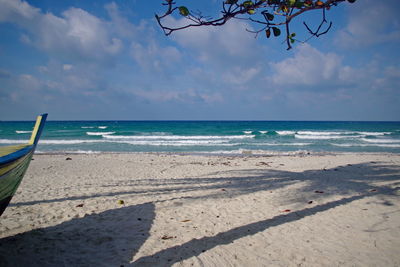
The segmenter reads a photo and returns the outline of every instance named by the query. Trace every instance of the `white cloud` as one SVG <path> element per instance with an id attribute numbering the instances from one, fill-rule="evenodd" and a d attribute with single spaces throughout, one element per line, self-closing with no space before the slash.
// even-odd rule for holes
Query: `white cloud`
<path id="1" fill-rule="evenodd" d="M 171 38 L 184 47 L 189 49 L 194 52 L 199 60 L 209 63 L 222 64 L 226 63 L 226 61 L 234 61 L 239 63 L 248 62 L 257 58 L 257 52 L 261 49 L 253 35 L 244 31 L 247 29 L 252 29 L 250 25 L 238 20 L 231 20 L 221 27 L 192 27 L 172 33 Z M 179 26 L 188 22 L 183 18 L 179 20 L 170 17 L 165 20 L 165 25 L 175 26 Z"/>
<path id="2" fill-rule="evenodd" d="M 68 64 L 64 64 L 63 66 L 63 70 L 67 71 L 72 69 L 74 67 L 72 65 Z"/>
<path id="3" fill-rule="evenodd" d="M 398 0 L 387 0 L 383 1 L 367 0 L 362 1 L 358 1 L 349 7 L 348 19 L 348 23 L 345 29 L 339 31 L 336 39 L 336 43 L 346 48 L 350 47 L 354 48 L 358 47 L 391 41 L 400 42 L 400 20 L 399 16 L 400 12 L 400 7 L 398 4 Z"/>
<path id="4" fill-rule="evenodd" d="M 29 36 L 25 34 L 21 34 L 20 39 L 20 41 L 24 43 L 29 45 L 33 43 L 32 42 Z"/>
<path id="5" fill-rule="evenodd" d="M 364 113 L 371 115 L 366 119 L 379 118 L 378 113 L 383 114 L 389 118 L 395 118 L 393 110 L 398 110 L 394 104 L 398 99 L 400 84 L 400 69 L 398 65 L 385 66 L 386 62 L 378 58 L 357 66 L 356 61 L 350 66 L 343 64 L 342 57 L 332 53 L 324 53 L 308 45 L 295 47 L 293 56 L 276 63 L 271 63 L 272 75 L 267 77 L 266 81 L 271 81 L 275 91 L 266 93 L 264 100 L 273 103 L 284 97 L 282 104 L 285 104 L 287 109 L 297 108 L 295 109 L 313 110 L 315 114 L 309 113 L 310 119 L 318 113 L 333 114 L 340 114 L 342 110 L 353 111 L 360 110 L 359 118 L 363 118 Z M 349 115 L 344 112 L 344 118 Z M 337 109 L 338 105 L 342 108 Z"/>
<path id="6" fill-rule="evenodd" d="M 1 5 L 0 14 L 0 22 L 10 22 L 17 23 L 20 25 L 25 25 L 29 20 L 33 20 L 40 14 L 40 9 L 30 6 L 27 2 L 18 0 L 0 0 L 0 7 Z"/>
<path id="7" fill-rule="evenodd" d="M 356 69 L 349 66 L 343 66 L 339 71 L 339 72 L 338 76 L 339 80 L 344 81 L 356 80 L 358 81 L 362 78 L 363 74 L 363 73 Z"/>
<path id="8" fill-rule="evenodd" d="M 168 102 L 175 101 L 185 103 L 205 103 L 222 102 L 223 100 L 222 96 L 218 93 L 210 93 L 202 92 L 193 88 L 182 90 L 183 91 L 171 90 L 166 91 L 162 90 L 146 90 L 138 89 L 134 91 L 134 94 L 139 97 L 153 102 Z"/>
<path id="9" fill-rule="evenodd" d="M 222 74 L 222 77 L 225 82 L 229 84 L 234 84 L 238 85 L 247 83 L 253 79 L 260 73 L 261 69 L 260 67 L 256 67 L 244 68 L 237 66 L 235 66 L 230 69 L 229 69 Z"/>
<path id="10" fill-rule="evenodd" d="M 104 59 L 119 52 L 122 47 L 122 41 L 114 35 L 108 22 L 100 19 L 81 9 L 72 7 L 62 13 L 62 16 L 59 17 L 51 13 L 42 13 L 40 9 L 31 6 L 26 2 L 18 0 L 0 0 L 1 9 L 0 10 L 0 22 L 7 22 L 16 23 L 29 33 L 21 35 L 21 40 L 28 44 L 32 43 L 39 48 L 46 51 L 77 58 L 88 59 Z"/>
<path id="11" fill-rule="evenodd" d="M 267 81 L 271 81 L 277 86 L 296 89 L 305 88 L 309 90 L 318 90 L 324 88 L 329 88 L 333 91 L 338 91 L 347 88 L 350 90 L 379 90 L 383 88 L 395 88 L 399 87 L 400 68 L 393 66 L 382 67 L 383 62 L 372 60 L 368 63 L 358 67 L 352 66 L 344 65 L 342 61 L 342 57 L 334 53 L 323 53 L 307 44 L 295 47 L 295 52 L 293 56 L 276 63 L 269 63 L 273 72 L 271 76 L 267 77 Z"/>
<path id="12" fill-rule="evenodd" d="M 28 88 L 31 90 L 39 90 L 41 89 L 42 85 L 41 81 L 35 77 L 29 74 L 20 74 L 18 78 L 18 83 L 21 88 Z"/>
<path id="13" fill-rule="evenodd" d="M 386 67 L 384 71 L 387 76 L 395 78 L 400 78 L 400 67 L 393 66 L 390 66 Z"/>
<path id="14" fill-rule="evenodd" d="M 138 26 L 136 26 L 131 23 L 130 23 L 128 19 L 121 15 L 118 5 L 114 2 L 110 2 L 112 3 L 107 4 L 104 6 L 109 16 L 110 16 L 113 27 L 118 35 L 124 38 L 128 38 L 130 39 L 135 37 L 143 26 L 142 24 Z"/>
<path id="15" fill-rule="evenodd" d="M 179 47 L 182 47 L 182 62 L 186 62 L 188 67 L 178 71 L 181 73 L 186 73 L 185 77 L 189 77 L 194 84 L 200 84 L 205 88 L 214 88 L 214 90 L 231 91 L 240 91 L 253 89 L 258 86 L 265 70 L 268 69 L 267 62 L 269 54 L 266 54 L 266 47 L 256 39 L 254 35 L 246 31 L 246 29 L 252 29 L 251 25 L 239 20 L 231 20 L 221 27 L 192 27 L 176 31 L 171 34 L 170 38 L 177 43 Z M 176 19 L 172 17 L 167 17 L 164 22 L 166 26 L 178 27 L 183 25 L 188 22 L 185 18 Z"/>
<path id="16" fill-rule="evenodd" d="M 110 36 L 110 32 L 107 23 L 81 9 L 75 8 L 71 8 L 64 12 L 62 18 L 49 14 L 43 15 L 40 25 L 40 29 L 37 42 L 40 47 L 50 50 L 58 51 L 60 48 L 69 54 L 71 51 L 78 52 L 81 56 L 95 58 L 100 58 L 106 55 L 114 54 L 118 52 L 122 46 L 121 41 L 117 38 Z"/>
<path id="17" fill-rule="evenodd" d="M 159 46 L 156 42 L 152 41 L 145 44 L 142 44 L 137 42 L 133 42 L 131 46 L 131 55 L 139 65 L 143 68 L 148 70 L 150 69 L 154 70 L 161 71 L 165 70 L 168 66 L 172 66 L 181 59 L 181 54 L 177 48 L 171 46 L 163 47 Z"/>
<path id="18" fill-rule="evenodd" d="M 303 85 L 312 86 L 336 79 L 341 68 L 341 57 L 333 53 L 329 53 L 325 54 L 307 44 L 297 46 L 294 56 L 277 63 L 270 63 L 271 68 L 275 73 L 271 78 L 274 83 L 280 85 Z"/>
<path id="19" fill-rule="evenodd" d="M 177 66 L 183 57 L 176 47 L 163 45 L 153 36 L 151 27 L 142 19 L 138 24 L 132 24 L 123 16 L 114 2 L 105 6 L 111 20 L 102 19 L 80 8 L 69 8 L 59 14 L 45 13 L 41 10 L 19 0 L 0 0 L 0 22 L 17 23 L 21 38 L 25 44 L 34 46 L 42 50 L 49 59 L 46 65 L 34 66 L 28 74 L 19 75 L 15 73 L 12 78 L 8 79 L 7 86 L 2 95 L 2 99 L 11 98 L 16 101 L 22 102 L 33 94 L 40 95 L 45 99 L 56 99 L 60 102 L 74 101 L 89 96 L 95 102 L 107 101 L 120 91 L 127 96 L 135 99 L 135 92 L 138 83 L 145 88 L 148 83 L 151 88 L 158 86 L 163 81 L 154 70 L 172 73 L 171 80 L 180 75 Z M 195 91 L 184 90 L 178 85 L 176 90 L 171 92 L 163 92 L 162 96 L 168 101 L 172 100 L 177 101 L 188 99 L 210 102 L 219 97 Z M 107 64 L 117 60 L 123 47 L 123 43 L 131 44 L 125 51 L 127 58 L 114 65 Z M 137 95 L 142 94 L 144 99 L 158 99 L 157 92 L 144 93 L 139 90 Z M 7 75 L 0 72 L 0 76 L 4 86 Z M 130 84 L 135 84 L 136 88 L 130 88 Z M 142 69 L 136 67 L 135 60 Z M 170 79 L 169 74 L 162 77 Z M 134 68 L 136 73 L 131 73 Z"/>

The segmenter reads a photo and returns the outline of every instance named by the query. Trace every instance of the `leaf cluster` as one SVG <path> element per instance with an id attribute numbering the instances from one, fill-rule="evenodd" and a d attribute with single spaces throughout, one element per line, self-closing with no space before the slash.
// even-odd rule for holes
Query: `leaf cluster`
<path id="1" fill-rule="evenodd" d="M 257 36 L 261 32 L 265 32 L 265 37 L 270 38 L 272 33 L 274 37 L 281 36 L 283 26 L 286 34 L 285 40 L 287 45 L 287 49 L 291 48 L 293 43 L 300 40 L 295 39 L 296 33 L 290 31 L 290 24 L 294 18 L 313 10 L 320 10 L 322 15 L 320 24 L 314 32 L 304 21 L 303 23 L 310 35 L 309 39 L 299 42 L 305 42 L 313 37 L 318 37 L 328 32 L 332 25 L 332 22 L 328 23 L 326 19 L 326 11 L 342 2 L 348 2 L 353 3 L 357 0 L 327 0 L 323 1 L 319 0 L 257 0 L 253 1 L 249 0 L 223 0 L 219 18 L 215 18 L 204 16 L 198 11 L 194 12 L 185 6 L 179 6 L 172 0 L 165 0 L 162 4 L 167 8 L 164 14 L 160 15 L 155 15 L 158 23 L 166 35 L 168 35 L 177 30 L 182 30 L 190 27 L 207 26 L 221 26 L 231 19 L 237 19 L 246 20 L 257 26 L 258 30 L 246 30 L 253 33 Z M 170 27 L 163 24 L 162 19 L 175 13 L 176 12 L 187 19 L 187 25 L 176 27 Z M 325 24 L 329 24 L 324 30 L 323 27 Z"/>

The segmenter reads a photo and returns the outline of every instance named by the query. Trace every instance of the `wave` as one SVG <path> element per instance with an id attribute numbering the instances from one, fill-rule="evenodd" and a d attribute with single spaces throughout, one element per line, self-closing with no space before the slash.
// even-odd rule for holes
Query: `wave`
<path id="1" fill-rule="evenodd" d="M 35 154 L 61 154 L 59 153 L 66 154 L 64 153 L 73 154 L 98 154 L 103 153 L 102 151 L 84 150 L 71 150 L 53 151 L 47 151 L 37 150 L 36 149 Z"/>
<path id="2" fill-rule="evenodd" d="M 313 145 L 313 143 L 252 143 L 250 144 L 245 144 L 243 145 L 260 146 L 304 146 Z"/>
<path id="3" fill-rule="evenodd" d="M 231 143 L 218 142 L 206 141 L 195 141 L 185 140 L 183 141 L 118 141 L 115 143 L 128 144 L 134 145 L 149 146 L 234 146 L 239 145 L 241 144 Z"/>
<path id="4" fill-rule="evenodd" d="M 296 134 L 305 135 L 325 136 L 334 135 L 376 135 L 384 135 L 384 133 L 378 132 L 368 132 L 350 131 L 297 131 Z"/>
<path id="5" fill-rule="evenodd" d="M 398 140 L 392 139 L 372 139 L 362 138 L 359 140 L 365 141 L 363 142 L 376 143 L 400 143 L 400 142 L 399 138 Z"/>
<path id="6" fill-rule="evenodd" d="M 278 135 L 277 132 L 273 131 L 260 131 L 255 134 L 256 135 L 255 138 L 258 139 L 269 139 L 274 136 Z"/>
<path id="7" fill-rule="evenodd" d="M 350 134 L 350 132 L 332 131 L 297 131 L 296 133 L 300 135 L 306 135 L 321 136 L 338 135 L 346 134 Z"/>
<path id="8" fill-rule="evenodd" d="M 74 144 L 91 143 L 98 143 L 99 141 L 102 142 L 102 140 L 75 140 L 77 139 L 69 140 L 41 140 L 43 139 L 39 140 L 39 144 L 52 145 L 70 145 Z M 0 144 L 24 144 L 28 143 L 28 140 L 20 140 L 4 139 L 0 139 Z"/>
<path id="9" fill-rule="evenodd" d="M 83 126 L 80 128 L 85 129 L 92 129 L 96 127 L 92 126 Z"/>
<path id="10" fill-rule="evenodd" d="M 295 135 L 316 136 L 380 136 L 392 134 L 392 132 L 376 132 L 356 131 L 275 131 L 280 135 Z"/>
<path id="11" fill-rule="evenodd" d="M 151 135 L 160 135 L 164 136 L 169 135 L 173 135 L 173 133 L 169 132 L 151 132 Z"/>
<path id="12" fill-rule="evenodd" d="M 82 139 L 80 140 L 74 139 L 72 140 L 41 140 L 40 139 L 39 144 L 52 145 L 71 145 L 75 144 L 92 143 L 99 143 L 99 140 L 86 140 Z"/>
<path id="13" fill-rule="evenodd" d="M 0 144 L 24 144 L 28 143 L 28 140 L 20 140 L 4 139 L 0 139 Z"/>
<path id="14" fill-rule="evenodd" d="M 110 139 L 117 139 L 115 140 L 121 139 L 142 140 L 193 140 L 197 140 L 218 139 L 224 139 L 228 140 L 235 139 L 246 139 L 253 138 L 256 136 L 254 135 L 242 135 L 220 136 L 185 136 L 169 135 L 163 136 L 165 135 L 157 136 L 127 136 L 119 135 L 121 136 L 115 135 L 104 135 L 103 138 Z"/>
<path id="15" fill-rule="evenodd" d="M 18 134 L 32 133 L 32 131 L 27 131 L 19 130 L 14 131 Z"/>
<path id="16" fill-rule="evenodd" d="M 145 136 L 161 135 L 162 136 L 173 135 L 173 133 L 171 132 L 135 132 L 136 135 Z"/>
<path id="17" fill-rule="evenodd" d="M 393 133 L 391 132 L 354 132 L 354 133 L 362 135 L 375 136 L 380 136 L 389 135 Z"/>
<path id="18" fill-rule="evenodd" d="M 335 135 L 305 135 L 295 134 L 295 138 L 300 139 L 316 139 L 321 140 L 338 139 L 347 139 L 358 138 L 357 136 L 353 136 Z"/>
<path id="19" fill-rule="evenodd" d="M 72 145 L 88 143 L 94 144 L 109 143 L 137 145 L 146 146 L 232 146 L 241 145 L 241 143 L 229 143 L 229 140 L 107 140 L 103 139 L 95 140 L 91 140 L 77 139 L 67 140 L 40 140 L 38 144 L 45 145 Z M 25 140 L 0 139 L 0 144 L 24 144 L 28 142 Z"/>
<path id="20" fill-rule="evenodd" d="M 99 129 L 104 129 L 108 128 L 108 126 L 98 126 Z"/>
<path id="21" fill-rule="evenodd" d="M 366 140 L 365 137 L 369 136 L 373 137 L 386 135 L 387 134 L 391 132 L 376 132 L 354 131 L 297 131 L 295 135 L 295 138 L 300 139 L 314 139 L 319 140 L 340 139 L 361 139 Z"/>
<path id="22" fill-rule="evenodd" d="M 282 135 L 292 135 L 296 134 L 296 131 L 276 131 L 277 134 Z"/>
<path id="23" fill-rule="evenodd" d="M 268 145 L 283 146 L 305 146 L 312 145 L 312 143 L 282 143 L 280 144 L 270 144 Z"/>
<path id="24" fill-rule="evenodd" d="M 252 134 L 252 131 L 243 131 L 243 133 L 247 135 L 248 134 Z"/>
<path id="25" fill-rule="evenodd" d="M 114 132 L 86 132 L 87 135 L 98 136 L 110 135 L 116 133 Z"/>

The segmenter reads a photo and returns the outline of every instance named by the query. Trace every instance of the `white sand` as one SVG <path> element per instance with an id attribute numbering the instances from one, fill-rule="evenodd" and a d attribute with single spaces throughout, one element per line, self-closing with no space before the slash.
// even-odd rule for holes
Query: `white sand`
<path id="1" fill-rule="evenodd" d="M 94 154 L 90 155 L 36 155 L 21 185 L 11 203 L 0 219 L 0 266 L 7 266 L 246 266 L 400 266 L 400 155 L 388 154 L 345 154 L 318 156 L 235 157 L 152 154 Z"/>

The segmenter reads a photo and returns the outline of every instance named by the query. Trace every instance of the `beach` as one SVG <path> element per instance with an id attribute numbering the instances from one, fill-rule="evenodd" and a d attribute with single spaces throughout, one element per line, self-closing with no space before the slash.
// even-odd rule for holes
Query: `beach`
<path id="1" fill-rule="evenodd" d="M 259 156 L 248 154 L 234 156 L 167 153 L 105 153 L 83 154 L 37 154 L 34 158 L 16 194 L 0 219 L 0 266 L 400 266 L 400 155 L 395 153 L 312 153 Z"/>

